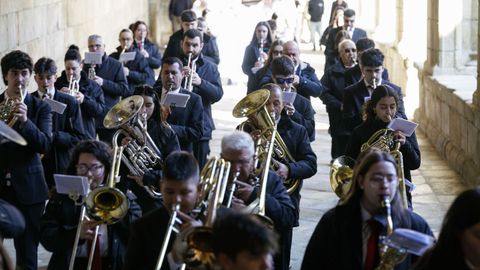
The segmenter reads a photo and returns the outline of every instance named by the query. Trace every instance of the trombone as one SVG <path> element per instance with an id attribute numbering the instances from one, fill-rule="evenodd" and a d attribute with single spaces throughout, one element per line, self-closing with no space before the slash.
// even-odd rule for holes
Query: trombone
<path id="1" fill-rule="evenodd" d="M 78 224 L 69 266 L 69 270 L 72 270 L 74 265 L 75 257 L 80 236 L 82 222 L 85 217 L 86 216 L 91 219 L 102 222 L 104 224 L 113 224 L 121 220 L 126 215 L 129 208 L 129 203 L 125 194 L 113 186 L 119 178 L 119 171 L 123 147 L 119 147 L 115 146 L 113 150 L 113 156 L 110 174 L 106 186 L 96 188 L 88 194 L 85 200 L 85 203 L 81 202 L 82 206 L 81 213 Z M 90 251 L 87 269 L 91 269 L 99 227 L 96 226 L 91 250 Z"/>

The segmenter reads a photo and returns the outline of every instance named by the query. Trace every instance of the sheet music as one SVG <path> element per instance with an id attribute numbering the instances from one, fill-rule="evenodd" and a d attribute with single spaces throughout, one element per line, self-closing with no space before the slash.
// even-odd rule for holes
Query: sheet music
<path id="1" fill-rule="evenodd" d="M 185 108 L 188 101 L 190 97 L 190 95 L 181 93 L 175 93 L 169 92 L 165 97 L 164 101 L 163 101 L 162 105 Z"/>
<path id="2" fill-rule="evenodd" d="M 391 121 L 387 127 L 391 129 L 396 131 L 398 130 L 405 134 L 405 136 L 410 137 L 413 133 L 417 127 L 418 125 L 417 123 L 401 118 L 396 118 Z"/>
<path id="3" fill-rule="evenodd" d="M 85 52 L 84 63 L 89 64 L 101 64 L 102 62 L 102 57 L 103 57 L 102 53 L 98 52 Z"/>
<path id="4" fill-rule="evenodd" d="M 65 109 L 68 106 L 65 104 L 60 102 L 49 98 L 46 98 L 42 100 L 47 103 L 50 107 L 52 111 L 57 113 L 59 114 L 63 114 Z"/>
<path id="5" fill-rule="evenodd" d="M 137 52 L 125 52 L 121 54 L 120 53 L 119 61 L 125 63 L 123 62 L 127 62 L 135 59 L 136 53 Z"/>
<path id="6" fill-rule="evenodd" d="M 283 98 L 283 103 L 286 104 L 293 104 L 293 103 L 295 100 L 297 93 L 295 92 L 284 92 L 286 91 L 282 92 Z"/>
<path id="7" fill-rule="evenodd" d="M 58 174 L 54 174 L 54 177 L 57 193 L 62 194 L 76 194 L 82 196 L 87 195 L 89 190 L 88 178 L 83 176 L 68 175 Z"/>

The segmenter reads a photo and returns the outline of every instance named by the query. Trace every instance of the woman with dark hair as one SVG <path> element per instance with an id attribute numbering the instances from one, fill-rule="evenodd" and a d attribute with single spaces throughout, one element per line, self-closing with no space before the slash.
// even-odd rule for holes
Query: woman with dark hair
<path id="1" fill-rule="evenodd" d="M 83 65 L 79 49 L 76 45 L 71 45 L 67 51 L 64 58 L 65 69 L 55 83 L 55 88 L 66 93 L 73 94 L 77 101 L 80 105 L 84 129 L 88 137 L 92 139 L 96 138 L 96 126 L 95 121 L 96 117 L 102 116 L 106 108 L 103 92 L 100 86 L 92 80 L 89 79 L 87 74 L 82 70 Z M 79 87 L 78 92 L 70 92 L 69 87 L 73 82 L 73 80 L 77 82 Z"/>
<path id="2" fill-rule="evenodd" d="M 449 269 L 463 270 L 474 269 L 480 269 L 480 186 L 463 192 L 455 199 L 446 214 L 437 242 L 434 247 L 425 253 L 419 260 L 413 269 L 418 270 Z"/>
<path id="3" fill-rule="evenodd" d="M 248 76 L 247 89 L 252 89 L 252 85 L 254 82 L 254 76 L 257 71 L 264 66 L 264 64 L 267 58 L 268 51 L 273 41 L 272 34 L 269 24 L 264 21 L 260 21 L 256 26 L 250 44 L 246 47 L 242 64 L 242 69 L 244 73 Z"/>
<path id="4" fill-rule="evenodd" d="M 110 225 L 106 225 L 98 221 L 84 219 L 81 223 L 79 242 L 77 249 L 74 269 L 86 269 L 91 242 L 93 240 L 95 227 L 100 225 L 93 261 L 93 270 L 99 265 L 105 269 L 123 269 L 123 259 L 129 234 L 129 224 L 141 216 L 141 211 L 132 193 L 127 191 L 126 195 L 129 202 L 129 208 L 125 217 L 117 223 Z M 48 265 L 48 269 L 68 269 L 81 211 L 81 206 L 76 203 L 65 194 L 61 194 L 54 192 L 47 205 L 46 210 L 41 219 L 40 243 L 53 254 Z M 68 168 L 68 174 L 88 177 L 91 191 L 98 187 L 104 185 L 111 168 L 112 157 L 110 148 L 105 142 L 90 140 L 79 142 L 73 150 L 71 162 Z"/>
<path id="5" fill-rule="evenodd" d="M 399 104 L 399 100 L 395 91 L 387 85 L 379 85 L 373 92 L 370 100 L 365 103 L 364 112 L 365 121 L 354 129 L 347 147 L 346 155 L 356 159 L 360 152 L 362 145 L 368 141 L 375 132 L 382 129 L 386 129 L 389 123 L 395 118 L 401 116 L 398 114 Z M 410 170 L 414 170 L 420 167 L 421 159 L 420 152 L 415 133 L 408 137 L 400 131 L 393 131 L 393 138 L 395 143 L 400 143 L 400 151 L 403 157 L 403 168 L 404 178 L 409 180 L 405 183 L 412 182 Z M 409 185 L 407 183 L 407 197 L 410 208 L 412 203 Z"/>
<path id="6" fill-rule="evenodd" d="M 144 213 L 146 213 L 153 209 L 158 208 L 161 204 L 161 199 L 146 191 L 145 187 L 149 189 L 153 187 L 155 190 L 159 190 L 159 181 L 162 176 L 161 166 L 164 160 L 170 153 L 181 150 L 176 133 L 172 130 L 167 122 L 162 120 L 162 109 L 159 98 L 153 88 L 147 85 L 135 87 L 134 95 L 139 95 L 143 97 L 144 101 L 143 105 L 139 113 L 142 121 L 146 120 L 147 126 L 147 131 L 154 143 L 161 153 L 159 165 L 154 168 L 145 174 L 138 176 L 132 175 L 126 172 L 127 178 L 131 179 L 135 183 L 127 183 L 128 188 L 132 190 L 137 197 L 138 201 Z M 131 140 L 131 137 L 126 140 Z"/>
<path id="7" fill-rule="evenodd" d="M 253 76 L 252 80 L 248 86 L 247 90 L 247 94 L 248 94 L 256 90 L 260 89 L 261 85 L 259 85 L 263 78 L 266 77 L 270 77 L 271 71 L 271 64 L 272 60 L 283 55 L 283 46 L 284 42 L 283 41 L 278 39 L 278 40 L 273 41 L 268 51 L 268 55 L 263 67 L 258 70 Z"/>
<path id="8" fill-rule="evenodd" d="M 139 50 L 140 53 L 146 58 L 151 69 L 154 70 L 160 67 L 162 58 L 157 45 L 148 39 L 148 28 L 145 22 L 141 21 L 137 21 L 131 25 L 131 29 L 134 35 L 134 47 Z"/>
<path id="9" fill-rule="evenodd" d="M 339 204 L 325 213 L 322 217 L 314 231 L 306 249 L 302 264 L 302 270 L 313 269 L 360 269 L 371 270 L 379 265 L 379 240 L 387 235 L 387 212 L 382 203 L 386 197 L 391 201 L 391 216 L 393 223 L 393 229 L 404 228 L 431 235 L 433 235 L 427 223 L 422 217 L 403 207 L 398 189 L 399 184 L 395 161 L 390 154 L 374 149 L 364 152 L 354 168 L 352 179 L 352 187 L 347 197 L 342 200 Z M 396 270 L 410 269 L 414 256 L 409 254 L 404 261 L 397 265 Z"/>

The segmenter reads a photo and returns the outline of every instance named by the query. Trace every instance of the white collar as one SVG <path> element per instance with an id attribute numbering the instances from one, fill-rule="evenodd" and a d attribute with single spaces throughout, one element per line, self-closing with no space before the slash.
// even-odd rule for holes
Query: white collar
<path id="1" fill-rule="evenodd" d="M 51 99 L 53 99 L 55 95 L 55 87 L 50 87 L 52 88 L 47 88 L 47 91 L 46 92 L 42 90 L 38 89 L 39 95 L 40 93 L 40 95 L 41 100 L 44 96 L 48 94 L 49 95 Z"/>

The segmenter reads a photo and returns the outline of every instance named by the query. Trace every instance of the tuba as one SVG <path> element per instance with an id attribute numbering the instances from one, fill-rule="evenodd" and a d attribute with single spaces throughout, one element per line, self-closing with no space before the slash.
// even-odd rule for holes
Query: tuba
<path id="1" fill-rule="evenodd" d="M 382 151 L 390 153 L 394 158 L 396 162 L 397 167 L 397 171 L 399 182 L 399 189 L 402 202 L 404 207 L 408 207 L 408 204 L 406 192 L 406 187 L 403 167 L 403 156 L 399 149 L 400 149 L 400 143 L 395 141 L 393 134 L 395 132 L 391 129 L 385 128 L 377 131 L 370 137 L 368 141 L 361 146 L 361 152 L 365 151 L 373 147 L 380 149 Z"/>
<path id="2" fill-rule="evenodd" d="M 13 127 L 17 120 L 17 118 L 14 114 L 16 107 L 15 103 L 19 102 L 23 102 L 26 96 L 24 92 L 25 91 L 22 86 L 19 86 L 20 97 L 14 98 L 7 98 L 1 103 L 0 104 L 0 120 L 6 123 L 9 127 Z"/>
<path id="3" fill-rule="evenodd" d="M 110 129 L 119 128 L 113 137 L 112 142 L 114 146 L 118 145 L 118 140 L 121 135 L 132 138 L 125 147 L 124 154 L 122 154 L 122 159 L 132 175 L 140 176 L 157 166 L 161 166 L 162 162 L 161 153 L 147 132 L 147 119 L 141 120 L 139 116 L 139 112 L 143 105 L 143 97 L 136 95 L 124 99 L 111 108 L 105 117 L 103 123 L 106 128 Z M 159 192 L 155 191 L 155 187 L 149 187 L 145 186 L 146 191 L 152 196 L 156 198 L 161 196 Z"/>
<path id="4" fill-rule="evenodd" d="M 270 95 L 268 90 L 264 89 L 260 89 L 251 93 L 237 103 L 232 113 L 235 118 L 247 117 L 248 120 L 240 124 L 238 129 L 245 131 L 252 128 L 260 130 L 261 134 L 256 142 L 256 151 L 260 154 L 268 151 L 265 145 L 271 136 L 273 128 L 275 125 L 273 118 L 268 111 L 265 105 Z M 276 160 L 282 163 L 287 163 L 295 161 L 288 149 L 285 143 L 278 132 L 275 132 L 272 153 L 272 159 Z M 289 194 L 291 194 L 299 187 L 300 181 L 299 179 L 285 179 L 284 184 Z M 269 164 L 270 168 L 277 171 L 277 163 L 275 162 Z"/>

